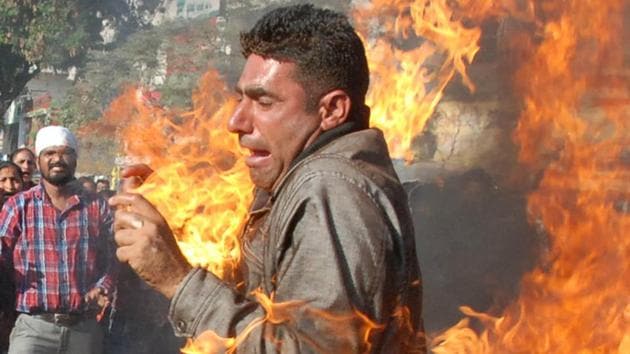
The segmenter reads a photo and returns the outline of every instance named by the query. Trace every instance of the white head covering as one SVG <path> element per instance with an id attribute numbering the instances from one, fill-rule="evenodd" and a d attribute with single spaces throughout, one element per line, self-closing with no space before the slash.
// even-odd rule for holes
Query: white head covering
<path id="1" fill-rule="evenodd" d="M 35 144 L 36 155 L 39 156 L 44 149 L 55 146 L 64 146 L 72 148 L 78 155 L 78 146 L 76 138 L 67 128 L 60 126 L 46 126 L 48 127 L 41 128 L 36 135 Z"/>

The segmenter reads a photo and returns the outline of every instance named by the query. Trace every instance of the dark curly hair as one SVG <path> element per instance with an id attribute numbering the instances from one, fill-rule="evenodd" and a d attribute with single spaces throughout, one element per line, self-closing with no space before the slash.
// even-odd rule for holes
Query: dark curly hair
<path id="1" fill-rule="evenodd" d="M 352 108 L 349 119 L 354 119 L 359 110 L 363 111 L 365 97 L 369 83 L 369 70 L 364 45 L 345 15 L 330 10 L 317 8 L 310 4 L 303 4 L 278 8 L 264 15 L 249 32 L 242 32 L 240 39 L 243 54 L 246 58 L 251 54 L 295 63 L 297 67 L 296 80 L 301 83 L 308 96 L 307 109 L 314 110 L 323 95 L 335 89 L 343 89 L 352 99 Z"/>

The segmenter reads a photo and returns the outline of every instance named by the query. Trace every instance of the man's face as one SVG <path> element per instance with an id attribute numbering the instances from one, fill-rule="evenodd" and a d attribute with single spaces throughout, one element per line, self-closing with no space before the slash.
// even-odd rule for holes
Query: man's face
<path id="1" fill-rule="evenodd" d="M 9 196 L 14 194 L 22 190 L 23 185 L 21 175 L 21 171 L 19 171 L 15 168 L 10 166 L 0 169 L 0 188 L 5 196 Z"/>
<path id="2" fill-rule="evenodd" d="M 240 100 L 228 124 L 229 131 L 239 135 L 240 145 L 250 153 L 245 162 L 249 169 L 252 181 L 258 187 L 269 191 L 287 171 L 295 157 L 319 135 L 321 121 L 317 111 L 306 112 L 307 96 L 302 86 L 294 78 L 295 63 L 281 62 L 274 59 L 266 59 L 252 53 L 247 60 L 236 88 Z"/>
<path id="3" fill-rule="evenodd" d="M 35 171 L 36 165 L 35 158 L 33 154 L 25 150 L 18 152 L 14 157 L 13 162 L 19 166 L 21 170 L 22 176 L 24 182 L 30 182 L 32 178 L 33 172 Z"/>
<path id="4" fill-rule="evenodd" d="M 64 146 L 55 146 L 44 149 L 40 154 L 38 160 L 39 168 L 43 179 L 54 185 L 59 186 L 66 184 L 73 179 L 76 167 L 76 161 L 77 157 L 75 151 L 71 148 Z"/>

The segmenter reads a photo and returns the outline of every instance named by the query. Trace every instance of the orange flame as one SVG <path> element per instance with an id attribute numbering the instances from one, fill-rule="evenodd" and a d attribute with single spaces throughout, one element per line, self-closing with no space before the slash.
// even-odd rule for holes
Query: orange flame
<path id="1" fill-rule="evenodd" d="M 370 352 L 370 337 L 374 332 L 383 328 L 358 311 L 348 314 L 336 314 L 309 307 L 305 301 L 291 301 L 279 303 L 274 302 L 272 297 L 267 297 L 262 291 L 255 291 L 252 295 L 265 310 L 265 315 L 249 323 L 245 329 L 234 338 L 224 338 L 211 331 L 207 331 L 203 333 L 193 341 L 189 340 L 182 352 L 187 354 L 208 353 L 234 353 L 243 342 L 253 331 L 258 330 L 266 323 L 277 325 L 295 326 L 297 322 L 302 323 L 306 322 L 311 323 L 310 327 L 316 329 L 313 334 L 305 330 L 292 332 L 300 341 L 309 347 L 312 351 L 320 353 L 350 353 L 355 352 L 352 334 L 357 326 L 363 335 L 363 352 Z M 283 342 L 273 337 L 273 333 L 264 333 L 269 343 L 274 343 L 278 352 L 282 352 Z M 324 340 L 317 336 L 322 333 L 334 333 L 334 336 L 329 336 Z"/>
<path id="2" fill-rule="evenodd" d="M 148 162 L 155 171 L 138 191 L 156 206 L 168 221 L 184 254 L 191 263 L 202 265 L 223 279 L 233 279 L 240 255 L 239 234 L 250 202 L 252 187 L 247 171 L 240 158 L 237 138 L 226 131 L 225 125 L 234 103 L 224 97 L 220 80 L 215 72 L 210 71 L 200 81 L 200 87 L 194 96 L 195 110 L 178 114 L 149 104 L 140 90 L 131 88 L 113 102 L 105 116 L 106 126 L 124 126 L 123 134 L 127 158 Z M 323 328 L 330 329 L 324 333 L 341 333 L 336 342 L 317 340 L 317 334 L 300 333 L 299 337 L 306 343 L 311 343 L 314 349 L 324 353 L 332 351 L 350 352 L 353 343 L 346 340 L 352 336 L 342 334 L 359 327 L 364 339 L 363 346 L 369 348 L 370 334 L 381 327 L 358 312 L 347 314 L 335 314 L 308 307 L 303 301 L 275 303 L 261 292 L 254 292 L 253 296 L 265 310 L 265 316 L 253 321 L 234 338 L 224 338 L 211 331 L 205 332 L 181 350 L 185 353 L 233 353 L 249 335 L 266 323 L 277 325 L 294 323 L 298 321 L 311 321 L 319 331 Z M 276 340 L 269 336 L 271 343 Z"/>
<path id="3" fill-rule="evenodd" d="M 123 116 L 127 121 L 122 135 L 127 156 L 148 162 L 155 171 L 138 191 L 155 205 L 168 221 L 184 254 L 192 264 L 204 266 L 221 278 L 231 278 L 240 258 L 240 246 L 238 236 L 252 196 L 252 187 L 246 167 L 242 161 L 236 136 L 226 133 L 225 126 L 235 102 L 228 99 L 222 82 L 214 70 L 203 75 L 198 89 L 193 96 L 194 111 L 177 114 L 148 104 L 142 98 L 142 92 L 132 88 L 112 103 L 105 117 L 109 122 Z"/>
<path id="4" fill-rule="evenodd" d="M 524 277 L 519 298 L 499 318 L 477 313 L 468 308 L 461 308 L 464 313 L 480 321 L 485 327 L 479 335 L 471 329 L 467 318 L 434 339 L 435 353 L 630 353 L 630 239 L 626 236 L 630 226 L 630 216 L 614 204 L 629 201 L 628 168 L 622 162 L 623 148 L 628 146 L 628 115 L 630 111 L 630 94 L 628 86 L 614 76 L 622 70 L 620 31 L 623 0 L 593 1 L 572 0 L 546 9 L 551 20 L 544 25 L 543 40 L 533 51 L 532 57 L 518 72 L 517 81 L 524 98 L 524 110 L 514 137 L 521 147 L 520 158 L 529 167 L 540 165 L 541 160 L 547 165 L 538 189 L 528 199 L 532 221 L 543 225 L 550 238 L 550 248 L 542 266 Z M 612 97 L 602 99 L 603 86 Z"/>
<path id="5" fill-rule="evenodd" d="M 460 75 L 465 86 L 474 92 L 474 85 L 467 74 L 467 65 L 471 63 L 479 49 L 480 28 L 463 24 L 464 19 L 474 24 L 483 19 L 501 12 L 500 8 L 491 1 L 460 3 L 455 12 L 451 2 L 445 0 L 427 1 L 376 0 L 355 10 L 354 17 L 358 29 L 367 40 L 366 47 L 371 74 L 371 88 L 366 99 L 367 105 L 371 107 L 372 114 L 371 119 L 372 125 L 381 129 L 387 139 L 392 157 L 411 161 L 413 156 L 410 146 L 414 137 L 421 132 L 441 99 L 446 86 L 456 73 Z"/>

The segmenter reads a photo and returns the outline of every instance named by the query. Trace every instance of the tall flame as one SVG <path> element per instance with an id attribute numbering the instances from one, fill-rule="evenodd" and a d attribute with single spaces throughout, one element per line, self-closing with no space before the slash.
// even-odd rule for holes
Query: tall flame
<path id="1" fill-rule="evenodd" d="M 630 112 L 630 93 L 627 83 L 614 76 L 622 71 L 621 42 L 619 38 L 623 0 L 592 1 L 574 0 L 543 9 L 550 19 L 544 25 L 542 42 L 534 48 L 532 58 L 522 66 L 517 75 L 518 86 L 524 98 L 524 108 L 514 138 L 521 147 L 520 157 L 526 166 L 539 166 L 542 159 L 547 166 L 537 191 L 529 196 L 528 203 L 532 221 L 542 224 L 550 239 L 550 246 L 543 265 L 524 277 L 519 298 L 498 317 L 477 313 L 468 308 L 462 308 L 464 313 L 480 321 L 486 327 L 479 335 L 471 329 L 468 318 L 434 339 L 436 353 L 630 353 L 630 239 L 627 234 L 630 229 L 630 216 L 615 204 L 629 201 L 628 166 L 623 166 L 622 155 L 629 142 L 627 117 Z"/>
<path id="2" fill-rule="evenodd" d="M 414 159 L 410 147 L 413 139 L 421 132 L 443 95 L 443 91 L 455 74 L 459 74 L 465 86 L 474 91 L 474 86 L 467 73 L 467 65 L 471 63 L 479 49 L 481 28 L 463 24 L 464 20 L 477 26 L 482 19 L 501 13 L 502 9 L 491 1 L 459 3 L 445 0 L 426 1 L 376 0 L 353 11 L 358 30 L 366 40 L 366 48 L 371 74 L 371 87 L 366 99 L 367 105 L 371 107 L 371 123 L 385 132 L 392 158 L 402 158 L 408 161 Z"/>
<path id="3" fill-rule="evenodd" d="M 112 103 L 105 117 L 109 122 L 124 117 L 122 134 L 127 157 L 139 159 L 149 163 L 155 171 L 138 191 L 157 206 L 173 230 L 182 251 L 191 263 L 205 267 L 221 278 L 231 278 L 240 258 L 239 232 L 247 212 L 247 208 L 252 197 L 252 185 L 235 136 L 226 132 L 226 123 L 235 103 L 229 99 L 216 71 L 209 71 L 200 80 L 199 89 L 193 93 L 194 109 L 190 112 L 176 113 L 154 106 L 147 102 L 139 89 L 132 88 Z"/>

